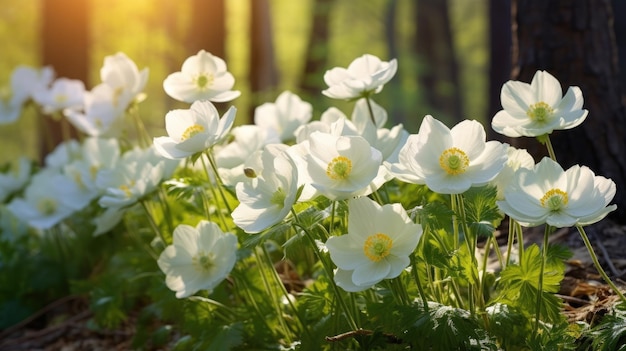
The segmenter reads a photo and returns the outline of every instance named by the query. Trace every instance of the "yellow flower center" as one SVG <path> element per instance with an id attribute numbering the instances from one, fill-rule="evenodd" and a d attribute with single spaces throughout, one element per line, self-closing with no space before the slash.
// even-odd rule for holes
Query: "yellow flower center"
<path id="1" fill-rule="evenodd" d="M 445 170 L 447 174 L 452 175 L 456 175 L 464 173 L 469 165 L 470 161 L 466 153 L 458 148 L 454 147 L 446 150 L 440 155 L 439 162 L 441 168 Z"/>
<path id="2" fill-rule="evenodd" d="M 201 251 L 192 258 L 192 264 L 198 271 L 206 273 L 210 271 L 215 265 L 215 255 L 211 253 L 207 253 L 203 251 Z"/>
<path id="3" fill-rule="evenodd" d="M 92 180 L 95 180 L 97 176 L 98 170 L 99 172 L 99 167 L 96 165 L 91 165 L 89 169 L 89 174 Z"/>
<path id="4" fill-rule="evenodd" d="M 389 255 L 390 251 L 393 246 L 393 242 L 391 238 L 387 235 L 380 233 L 376 233 L 378 234 L 370 235 L 366 240 L 363 249 L 366 256 L 372 261 L 377 262 Z"/>
<path id="5" fill-rule="evenodd" d="M 208 88 L 213 85 L 214 79 L 214 77 L 212 73 L 203 73 L 198 76 L 195 80 L 195 82 L 199 89 L 204 90 Z"/>
<path id="6" fill-rule="evenodd" d="M 535 104 L 530 105 L 526 113 L 529 118 L 534 121 L 539 122 L 546 122 L 550 120 L 554 114 L 554 109 L 549 105 L 542 101 Z"/>
<path id="7" fill-rule="evenodd" d="M 42 198 L 38 201 L 37 206 L 37 210 L 42 214 L 46 215 L 50 215 L 57 211 L 57 203 L 54 199 L 50 198 Z"/>
<path id="8" fill-rule="evenodd" d="M 120 102 L 120 96 L 121 98 L 123 91 L 124 93 L 124 87 L 122 86 L 115 88 L 113 92 L 113 95 L 112 99 L 114 106 L 118 106 Z"/>
<path id="9" fill-rule="evenodd" d="M 54 99 L 57 104 L 63 104 L 67 102 L 68 100 L 68 96 L 64 94 L 58 94 L 56 95 L 55 95 Z"/>
<path id="10" fill-rule="evenodd" d="M 129 185 L 124 184 L 119 186 L 119 189 L 123 191 L 125 193 L 126 197 L 131 197 L 132 193 L 131 192 L 131 186 L 132 188 L 135 184 L 135 181 L 131 181 Z"/>
<path id="11" fill-rule="evenodd" d="M 205 129 L 202 125 L 196 124 L 194 124 L 186 129 L 182 134 L 180 138 L 181 141 L 184 141 L 204 131 Z"/>
<path id="12" fill-rule="evenodd" d="M 351 172 L 352 168 L 352 163 L 350 159 L 344 156 L 337 156 L 328 164 L 327 168 L 326 173 L 328 177 L 334 180 L 344 180 L 348 178 Z"/>
<path id="13" fill-rule="evenodd" d="M 562 191 L 561 189 L 556 188 L 548 191 L 544 195 L 540 200 L 541 206 L 549 209 L 552 211 L 558 211 L 568 204 L 568 196 L 567 192 Z"/>

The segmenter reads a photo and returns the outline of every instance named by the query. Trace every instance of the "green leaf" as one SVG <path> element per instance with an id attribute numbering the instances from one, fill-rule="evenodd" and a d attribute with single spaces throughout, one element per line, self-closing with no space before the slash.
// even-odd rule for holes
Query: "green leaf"
<path id="1" fill-rule="evenodd" d="M 238 346 L 242 345 L 243 341 L 243 335 L 244 327 L 242 322 L 238 322 L 231 325 L 221 327 L 210 344 L 207 350 L 209 351 L 213 351 L 230 350 Z"/>
<path id="2" fill-rule="evenodd" d="M 472 232 L 480 237 L 488 237 L 493 235 L 495 228 L 503 218 L 496 203 L 497 188 L 492 186 L 485 186 L 483 187 L 471 188 L 463 194 L 467 224 Z"/>
<path id="3" fill-rule="evenodd" d="M 540 250 L 538 246 L 533 244 L 525 250 L 522 262 L 518 265 L 509 265 L 501 272 L 501 282 L 506 285 L 511 285 L 515 286 L 528 285 L 535 289 L 538 289 L 539 276 L 541 275 L 541 262 L 542 258 Z M 563 270 L 558 263 L 550 262 L 546 262 L 543 274 L 543 284 L 542 291 L 555 293 L 559 291 L 560 283 L 563 278 Z"/>
<path id="4" fill-rule="evenodd" d="M 442 202 L 430 202 L 422 207 L 413 209 L 412 212 L 414 212 L 417 218 L 417 222 L 422 224 L 423 229 L 435 232 L 441 229 L 445 230 L 447 232 L 452 232 L 452 223 L 451 219 L 454 213 L 447 205 Z"/>
<path id="5" fill-rule="evenodd" d="M 501 272 L 500 287 L 500 294 L 496 300 L 503 303 L 516 307 L 525 312 L 529 316 L 533 316 L 536 310 L 539 278 L 541 274 L 541 262 L 542 258 L 540 250 L 538 246 L 533 244 L 526 249 L 522 260 L 519 265 L 509 265 Z M 563 263 L 557 260 L 549 260 L 544 267 L 543 282 L 540 302 L 542 316 L 549 321 L 554 322 L 561 320 L 563 317 L 560 312 L 562 307 L 562 301 L 553 294 L 559 291 L 560 283 L 564 276 L 564 267 Z"/>

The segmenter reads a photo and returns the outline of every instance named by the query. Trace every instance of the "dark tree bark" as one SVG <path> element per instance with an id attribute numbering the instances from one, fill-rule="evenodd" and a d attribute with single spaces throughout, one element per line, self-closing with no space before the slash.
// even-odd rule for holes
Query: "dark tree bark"
<path id="1" fill-rule="evenodd" d="M 419 70 L 418 78 L 427 103 L 433 109 L 443 114 L 440 118 L 445 117 L 458 121 L 462 120 L 462 104 L 460 92 L 459 71 L 454 48 L 449 16 L 448 0 L 417 0 L 415 11 L 417 30 L 415 49 L 421 66 Z"/>
<path id="2" fill-rule="evenodd" d="M 385 18 L 384 22 L 385 30 L 385 40 L 387 45 L 388 55 L 388 59 L 399 58 L 399 50 L 396 40 L 397 26 L 398 0 L 389 0 L 385 9 Z M 387 106 L 387 110 L 389 118 L 393 125 L 402 123 L 406 126 L 408 122 L 403 113 L 401 107 L 397 104 L 393 104 Z M 397 92 L 399 93 L 402 88 L 400 84 L 400 73 L 396 73 L 396 78 L 391 80 L 384 89 L 391 90 L 392 96 Z"/>
<path id="3" fill-rule="evenodd" d="M 251 7 L 250 44 L 249 78 L 253 101 L 249 113 L 248 122 L 252 123 L 253 119 L 254 109 L 258 103 L 260 93 L 275 88 L 278 82 L 278 76 L 275 64 L 270 9 L 270 5 L 268 0 L 250 0 Z"/>
<path id="4" fill-rule="evenodd" d="M 314 0 L 313 5 L 313 13 L 312 24 L 308 38 L 308 45 L 306 51 L 304 69 L 302 76 L 301 75 L 300 89 L 305 99 L 319 96 L 320 92 L 325 88 L 323 77 L 324 72 L 328 69 L 328 45 L 330 34 L 329 24 L 331 11 L 335 0 Z"/>
<path id="5" fill-rule="evenodd" d="M 566 169 L 575 164 L 587 165 L 597 174 L 610 178 L 617 184 L 617 193 L 613 201 L 619 208 L 610 216 L 623 222 L 626 217 L 626 163 L 623 158 L 626 153 L 626 109 L 622 102 L 617 55 L 613 26 L 614 19 L 610 0 L 515 0 L 513 11 L 513 37 L 514 49 L 512 79 L 529 82 L 536 71 L 542 69 L 551 73 L 559 80 L 565 89 L 569 86 L 580 86 L 585 100 L 585 108 L 589 110 L 589 115 L 582 125 L 570 130 L 554 132 L 551 138 L 559 163 Z M 526 148 L 537 157 L 541 155 L 536 147 L 539 143 L 529 138 L 519 138 L 511 141 L 516 146 Z"/>
<path id="6" fill-rule="evenodd" d="M 63 77 L 82 80 L 88 87 L 89 41 L 89 0 L 44 0 L 41 7 L 42 11 L 42 25 L 41 29 L 42 47 L 42 63 L 53 67 L 58 77 Z M 49 136 L 40 135 L 40 140 L 49 140 L 51 143 L 42 143 L 40 147 L 41 158 L 53 150 L 51 148 L 63 141 L 61 123 L 68 123 L 64 119 L 60 122 L 45 117 L 45 125 L 40 129 L 40 133 L 44 133 Z M 72 136 L 76 135 L 75 130 L 71 129 Z"/>
<path id="7" fill-rule="evenodd" d="M 495 114 L 502 109 L 500 98 L 501 86 L 510 79 L 511 71 L 511 0 L 489 0 L 489 44 L 490 48 L 489 57 L 489 94 L 488 119 L 489 123 Z M 497 139 L 503 141 L 504 137 L 494 131 L 490 128 L 487 128 L 489 140 Z"/>
<path id="8" fill-rule="evenodd" d="M 193 55 L 202 49 L 225 60 L 225 49 L 226 27 L 225 20 L 225 0 L 192 0 L 190 8 L 191 12 L 191 27 L 187 35 L 185 46 Z"/>

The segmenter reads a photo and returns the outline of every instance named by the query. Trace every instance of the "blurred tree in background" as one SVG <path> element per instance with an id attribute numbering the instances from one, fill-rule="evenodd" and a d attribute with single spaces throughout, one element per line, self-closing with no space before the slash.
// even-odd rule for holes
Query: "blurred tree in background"
<path id="1" fill-rule="evenodd" d="M 513 39 L 513 67 L 511 78 L 529 82 L 537 70 L 545 70 L 557 77 L 566 90 L 568 86 L 580 86 L 589 114 L 583 125 L 566 132 L 555 131 L 552 140 L 559 161 L 565 169 L 575 164 L 586 164 L 596 173 L 612 179 L 618 186 L 614 202 L 619 206 L 612 216 L 623 221 L 626 216 L 626 195 L 624 189 L 626 182 L 626 109 L 623 101 L 619 70 L 618 52 L 613 25 L 615 18 L 610 0 L 513 0 L 513 11 L 514 30 Z M 534 139 L 520 138 L 511 141 L 513 145 L 527 149 L 538 158 L 543 150 Z"/>
<path id="2" fill-rule="evenodd" d="M 0 0 L 0 38 L 4 44 L 0 70 L 0 84 L 6 83 L 12 70 L 19 64 L 38 66 L 53 64 L 58 76 L 84 79 L 88 90 L 99 81 L 99 72 L 104 56 L 123 51 L 141 67 L 150 68 L 147 98 L 139 110 L 149 130 L 160 136 L 166 111 L 186 106 L 169 98 L 163 93 L 162 82 L 169 73 L 179 70 L 184 59 L 204 49 L 226 60 L 242 96 L 232 103 L 238 108 L 237 123 L 250 123 L 255 106 L 273 100 L 284 90 L 290 90 L 313 104 L 315 119 L 328 107 L 335 106 L 350 114 L 352 103 L 332 101 L 319 93 L 324 88 L 323 73 L 334 66 L 344 67 L 355 58 L 370 52 L 384 60 L 398 58 L 399 73 L 374 99 L 387 109 L 392 123 L 403 123 L 410 132 L 416 132 L 423 115 L 431 114 L 450 125 L 461 119 L 476 119 L 487 125 L 499 108 L 499 95 L 502 84 L 509 79 L 529 81 L 536 69 L 547 69 L 566 85 L 579 85 L 583 91 L 590 120 L 572 134 L 572 139 L 554 141 L 565 164 L 587 163 L 598 173 L 613 178 L 618 185 L 626 184 L 625 163 L 620 158 L 624 153 L 624 109 L 619 89 L 617 49 L 624 50 L 624 30 L 618 21 L 615 34 L 612 6 L 623 9 L 623 1 L 615 0 L 415 0 L 301 0 L 195 0 L 176 2 L 165 0 L 28 0 L 22 1 Z M 58 130 L 40 127 L 33 111 L 29 110 L 16 124 L 0 128 L 3 147 L 0 161 L 5 162 L 21 154 L 37 157 L 41 133 Z M 575 154 L 571 151 L 582 139 L 589 147 Z M 618 189 L 617 199 L 623 212 L 624 197 Z M 503 138 L 492 134 L 490 138 Z"/>

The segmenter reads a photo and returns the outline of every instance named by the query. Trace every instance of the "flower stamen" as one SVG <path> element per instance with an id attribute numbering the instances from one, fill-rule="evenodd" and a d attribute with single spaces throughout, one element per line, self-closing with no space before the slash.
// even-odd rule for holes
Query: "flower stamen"
<path id="1" fill-rule="evenodd" d="M 203 90 L 213 85 L 214 79 L 214 78 L 213 74 L 209 73 L 203 73 L 198 76 L 195 80 L 195 82 L 199 89 Z"/>
<path id="2" fill-rule="evenodd" d="M 42 198 L 38 201 L 37 206 L 37 210 L 42 214 L 46 215 L 50 215 L 56 212 L 57 208 L 57 203 L 54 199 L 50 198 Z"/>
<path id="3" fill-rule="evenodd" d="M 352 168 L 352 163 L 350 159 L 344 156 L 337 156 L 328 164 L 327 168 L 326 173 L 328 177 L 334 180 L 343 180 L 347 179 L 351 172 Z"/>
<path id="4" fill-rule="evenodd" d="M 180 138 L 181 141 L 184 141 L 204 131 L 205 129 L 202 125 L 196 124 L 194 124 L 186 129 L 182 134 Z"/>
<path id="5" fill-rule="evenodd" d="M 549 105 L 542 101 L 535 104 L 530 105 L 526 113 L 529 118 L 534 121 L 539 122 L 546 122 L 550 120 L 554 114 L 554 109 Z"/>
<path id="6" fill-rule="evenodd" d="M 469 165 L 470 161 L 466 153 L 458 148 L 454 147 L 445 150 L 441 155 L 439 159 L 439 163 L 441 168 L 445 170 L 447 174 L 452 175 L 456 175 L 464 173 Z"/>
<path id="7" fill-rule="evenodd" d="M 390 251 L 393 246 L 393 242 L 390 237 L 382 233 L 376 233 L 378 234 L 370 235 L 366 240 L 363 249 L 366 256 L 372 261 L 377 262 L 389 255 Z"/>
<path id="8" fill-rule="evenodd" d="M 211 253 L 207 253 L 203 251 L 197 253 L 197 255 L 193 256 L 192 261 L 193 266 L 199 271 L 206 273 L 210 271 L 215 265 L 215 255 Z"/>
<path id="9" fill-rule="evenodd" d="M 562 191 L 561 189 L 555 188 L 555 189 L 548 190 L 540 200 L 541 206 L 549 209 L 552 211 L 558 211 L 567 205 L 568 201 L 569 201 L 567 192 Z"/>

